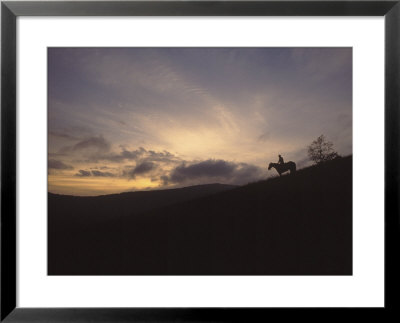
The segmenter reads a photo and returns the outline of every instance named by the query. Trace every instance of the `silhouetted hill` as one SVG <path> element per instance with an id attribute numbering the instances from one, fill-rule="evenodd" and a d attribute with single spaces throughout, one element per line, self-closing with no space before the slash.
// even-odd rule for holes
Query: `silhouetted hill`
<path id="1" fill-rule="evenodd" d="M 94 225 L 89 220 L 77 225 L 72 221 L 66 224 L 58 221 L 60 208 L 66 206 L 57 204 L 61 199 L 49 197 L 49 274 L 114 275 L 281 275 L 352 275 L 352 157 L 346 157 L 299 171 L 294 175 L 262 181 L 222 192 L 149 209 L 144 208 L 142 213 L 133 212 L 129 215 L 111 217 Z M 92 215 L 96 217 L 97 209 L 87 209 Z M 118 208 L 112 214 L 119 214 Z"/>
<path id="2" fill-rule="evenodd" d="M 163 207 L 180 202 L 197 198 L 207 195 L 213 194 L 237 187 L 233 185 L 213 184 L 199 185 L 181 188 L 160 190 L 128 192 L 123 193 L 97 196 L 81 196 L 61 195 L 48 193 L 49 221 L 65 221 L 66 225 L 71 224 L 76 225 L 75 221 L 83 222 L 92 221 L 103 221 L 108 219 L 127 215 L 143 213 L 157 207 Z"/>

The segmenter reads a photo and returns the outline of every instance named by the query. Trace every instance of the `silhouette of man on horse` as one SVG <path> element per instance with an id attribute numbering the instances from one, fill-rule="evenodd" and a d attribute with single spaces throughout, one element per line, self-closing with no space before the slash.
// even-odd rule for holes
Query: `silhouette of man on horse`
<path id="1" fill-rule="evenodd" d="M 279 157 L 278 163 L 270 163 L 268 169 L 269 171 L 271 168 L 275 168 L 279 175 L 280 176 L 282 176 L 282 174 L 289 171 L 291 175 L 295 173 L 296 171 L 296 164 L 292 161 L 285 163 L 283 158 L 280 154 Z"/>

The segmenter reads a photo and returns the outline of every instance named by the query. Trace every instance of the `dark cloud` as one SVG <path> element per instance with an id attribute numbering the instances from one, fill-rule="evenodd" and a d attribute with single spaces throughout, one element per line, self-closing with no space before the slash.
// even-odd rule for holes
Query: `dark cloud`
<path id="1" fill-rule="evenodd" d="M 82 177 L 86 177 L 91 176 L 91 172 L 89 171 L 83 170 L 79 170 L 79 172 L 75 174 L 75 176 Z"/>
<path id="2" fill-rule="evenodd" d="M 109 172 L 104 172 L 96 170 L 92 170 L 91 172 L 93 176 L 100 177 L 115 177 L 115 174 L 113 174 Z"/>
<path id="3" fill-rule="evenodd" d="M 163 176 L 160 176 L 160 179 L 163 185 L 167 185 L 170 181 L 170 180 L 169 176 L 165 175 L 161 175 Z"/>
<path id="4" fill-rule="evenodd" d="M 134 174 L 141 174 L 146 173 L 155 168 L 157 166 L 154 163 L 150 162 L 143 162 L 135 167 L 133 171 Z"/>
<path id="5" fill-rule="evenodd" d="M 59 150 L 57 154 L 59 156 L 65 156 L 69 154 L 76 154 L 83 155 L 85 159 L 81 161 L 94 163 L 101 162 L 106 162 L 123 163 L 128 161 L 132 161 L 138 164 L 158 162 L 163 163 L 174 163 L 182 161 L 179 158 L 166 150 L 162 151 L 147 150 L 142 147 L 140 147 L 134 150 L 130 150 L 120 145 L 121 151 L 119 152 L 111 152 L 111 143 L 102 136 L 93 137 L 93 136 L 82 140 L 73 145 L 64 147 Z M 58 134 L 56 135 L 63 136 L 62 134 Z"/>
<path id="6" fill-rule="evenodd" d="M 105 160 L 118 163 L 126 161 L 134 161 L 142 163 L 145 162 L 159 162 L 168 163 L 175 162 L 179 161 L 179 158 L 167 151 L 158 152 L 151 150 L 147 150 L 142 147 L 135 150 L 127 150 L 124 147 L 120 153 L 115 153 L 99 154 L 91 156 L 91 161 Z"/>
<path id="7" fill-rule="evenodd" d="M 108 172 L 104 172 L 96 170 L 89 171 L 85 170 L 79 170 L 79 172 L 74 176 L 83 177 L 87 177 L 91 176 L 98 177 L 116 177 L 116 175 L 112 173 Z"/>
<path id="8" fill-rule="evenodd" d="M 220 160 L 209 160 L 188 164 L 184 163 L 173 169 L 169 176 L 164 175 L 159 178 L 165 185 L 171 183 L 176 184 L 202 182 L 212 182 L 217 181 L 225 183 L 238 184 L 243 184 L 260 179 L 264 175 L 260 167 L 243 163 L 237 163 Z"/>
<path id="9" fill-rule="evenodd" d="M 148 173 L 156 169 L 157 167 L 157 165 L 155 163 L 147 161 L 145 161 L 135 166 L 134 168 L 124 171 L 124 176 L 134 179 L 137 175 L 143 175 Z"/>
<path id="10" fill-rule="evenodd" d="M 156 152 L 151 150 L 149 152 L 148 150 L 148 155 L 147 159 L 149 160 L 156 161 L 167 162 L 169 161 L 176 160 L 176 157 L 172 154 L 167 151 L 160 152 Z"/>
<path id="11" fill-rule="evenodd" d="M 69 170 L 73 169 L 73 167 L 64 163 L 61 161 L 53 159 L 49 159 L 48 162 L 48 169 L 63 170 Z"/>
<path id="12" fill-rule="evenodd" d="M 174 169 L 170 176 L 170 180 L 173 182 L 181 182 L 187 179 L 193 179 L 201 177 L 217 177 L 224 176 L 222 177 L 230 176 L 233 172 L 235 168 L 235 164 L 220 160 L 209 160 L 201 162 L 190 165 L 183 164 L 179 166 Z"/>
<path id="13" fill-rule="evenodd" d="M 97 155 L 97 159 L 102 160 L 106 160 L 114 162 L 122 162 L 128 160 L 133 160 L 133 161 L 137 160 L 143 156 L 145 155 L 146 151 L 142 146 L 138 149 L 130 151 L 123 148 L 123 150 L 119 153 L 112 153 L 104 155 L 98 156 Z"/>

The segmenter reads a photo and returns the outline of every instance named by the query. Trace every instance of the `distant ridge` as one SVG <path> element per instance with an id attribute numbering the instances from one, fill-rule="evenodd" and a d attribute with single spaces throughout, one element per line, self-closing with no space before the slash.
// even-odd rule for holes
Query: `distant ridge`
<path id="1" fill-rule="evenodd" d="M 63 195 L 48 193 L 48 202 L 49 212 L 55 219 L 62 220 L 67 224 L 75 219 L 81 222 L 87 217 L 92 221 L 100 221 L 111 218 L 146 212 L 154 208 L 158 208 L 208 195 L 214 194 L 238 187 L 233 185 L 217 184 L 212 184 L 198 185 L 180 188 L 146 191 L 138 191 L 96 196 L 81 196 Z"/>
<path id="2" fill-rule="evenodd" d="M 209 191 L 213 192 L 214 191 L 221 191 L 238 187 L 237 185 L 233 185 L 216 183 L 211 183 L 209 184 L 204 184 L 188 186 L 175 188 L 168 188 L 149 190 L 144 190 L 132 191 L 116 193 L 107 194 L 103 194 L 92 196 L 84 196 L 76 195 L 60 194 L 56 193 L 48 192 L 49 196 L 69 197 L 90 198 L 110 197 L 121 196 L 127 196 L 133 194 L 142 193 L 173 191 L 184 191 L 184 190 L 201 192 L 201 191 L 205 192 Z"/>

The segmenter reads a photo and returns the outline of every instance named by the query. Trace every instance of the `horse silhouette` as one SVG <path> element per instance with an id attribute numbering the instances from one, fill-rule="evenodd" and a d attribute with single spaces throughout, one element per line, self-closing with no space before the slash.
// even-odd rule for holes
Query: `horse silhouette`
<path id="1" fill-rule="evenodd" d="M 292 161 L 287 162 L 282 164 L 276 163 L 270 163 L 268 169 L 269 171 L 271 168 L 275 168 L 279 175 L 282 176 L 282 173 L 288 172 L 289 170 L 291 175 L 295 173 L 296 171 L 296 164 Z"/>

